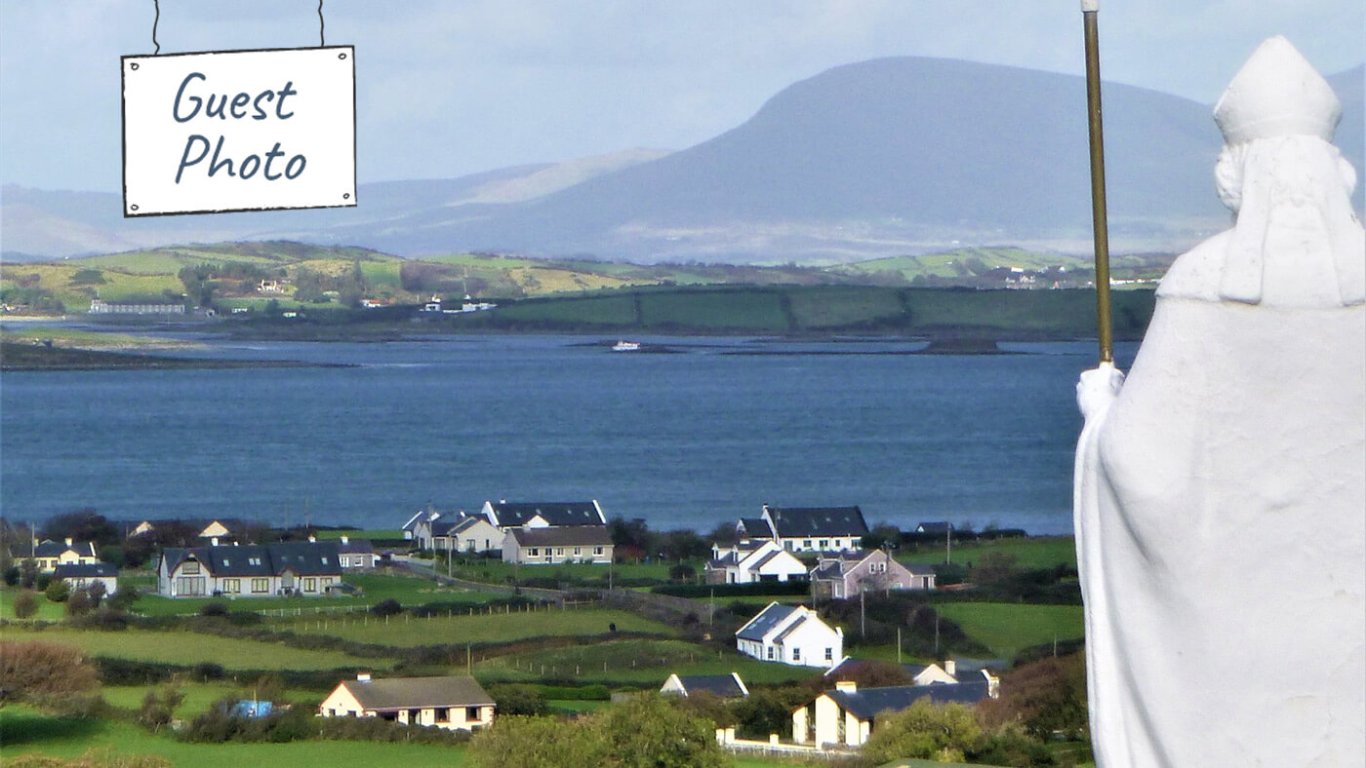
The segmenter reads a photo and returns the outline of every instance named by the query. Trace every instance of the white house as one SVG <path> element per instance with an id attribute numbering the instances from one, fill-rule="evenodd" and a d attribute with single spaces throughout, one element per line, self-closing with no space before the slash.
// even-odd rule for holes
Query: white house
<path id="1" fill-rule="evenodd" d="M 401 528 L 405 540 L 416 541 L 421 545 L 421 532 L 428 529 L 431 523 L 438 519 L 442 514 L 429 507 L 417 512 L 408 519 Z"/>
<path id="2" fill-rule="evenodd" d="M 828 668 L 835 665 L 843 656 L 843 633 L 840 627 L 832 628 L 823 622 L 815 612 L 803 606 L 793 607 L 773 602 L 736 632 L 738 651 L 761 660 L 801 666 Z"/>
<path id="3" fill-rule="evenodd" d="M 375 567 L 376 557 L 373 545 L 368 539 L 360 539 L 352 541 L 349 536 L 342 535 L 338 547 L 339 562 L 343 571 L 360 570 L 371 570 Z"/>
<path id="4" fill-rule="evenodd" d="M 515 528 L 508 530 L 503 540 L 503 562 L 533 565 L 545 565 L 572 562 L 579 562 L 608 565 L 613 559 L 613 543 L 605 527 L 593 526 L 575 526 L 571 527 L 535 528 Z"/>
<path id="5" fill-rule="evenodd" d="M 57 565 L 53 573 L 53 578 L 66 582 L 72 590 L 86 589 L 97 583 L 103 584 L 105 596 L 112 596 L 117 592 L 118 586 L 117 582 L 118 574 L 117 568 L 110 563 L 69 563 Z"/>
<path id="6" fill-rule="evenodd" d="M 341 581 L 340 551 L 336 542 L 284 542 L 267 545 L 219 546 L 184 548 L 166 548 L 157 560 L 157 593 L 167 597 L 198 597 L 221 595 L 229 597 L 289 595 L 322 596 Z"/>
<path id="7" fill-rule="evenodd" d="M 906 709 L 919 699 L 927 699 L 935 704 L 956 703 L 973 705 L 991 695 L 986 680 L 960 683 L 871 688 L 860 690 L 854 681 L 838 681 L 834 690 L 823 692 L 811 702 L 792 711 L 793 739 L 800 744 L 813 744 L 819 747 L 829 745 L 856 747 L 863 746 L 877 726 L 877 718 Z"/>
<path id="8" fill-rule="evenodd" d="M 869 530 L 860 508 L 856 506 L 844 507 L 796 508 L 774 507 L 764 504 L 761 518 L 742 518 L 737 524 L 737 533 L 741 540 L 771 540 L 790 552 L 836 552 L 858 549 L 862 538 Z"/>
<path id="9" fill-rule="evenodd" d="M 473 677 L 463 676 L 374 679 L 368 674 L 359 674 L 356 680 L 342 681 L 320 704 L 319 715 L 323 717 L 373 717 L 405 724 L 471 731 L 491 725 L 495 715 L 495 702 Z"/>
<path id="10" fill-rule="evenodd" d="M 684 697 L 703 692 L 724 700 L 733 700 L 745 698 L 750 694 L 737 672 L 733 672 L 727 675 L 715 675 L 681 676 L 675 673 L 671 674 L 659 691 L 661 695 L 672 695 Z"/>
<path id="11" fill-rule="evenodd" d="M 505 533 L 481 515 L 470 515 L 451 520 L 439 520 L 431 523 L 430 548 L 436 551 L 449 551 L 475 553 L 502 552 Z"/>
<path id="12" fill-rule="evenodd" d="M 740 542 L 732 547 L 713 546 L 713 559 L 706 564 L 706 582 L 714 584 L 743 584 L 774 581 L 783 582 L 795 579 L 805 579 L 808 575 L 807 567 L 791 553 L 771 540 Z"/>

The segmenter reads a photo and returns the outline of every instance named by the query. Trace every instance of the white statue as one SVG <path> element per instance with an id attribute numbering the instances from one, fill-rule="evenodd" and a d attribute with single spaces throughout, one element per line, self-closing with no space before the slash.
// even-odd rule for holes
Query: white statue
<path id="1" fill-rule="evenodd" d="M 1215 171 L 1220 196 L 1235 213 L 1235 225 L 1178 258 L 1158 288 L 1156 311 L 1128 378 L 1109 365 L 1083 373 L 1077 394 L 1086 422 L 1078 447 L 1074 510 L 1085 605 L 1092 735 L 1100 768 L 1366 766 L 1366 303 L 1366 237 L 1349 201 L 1356 175 L 1330 142 L 1341 110 L 1329 86 L 1283 37 L 1265 41 L 1231 83 L 1214 112 L 1227 144 Z"/>

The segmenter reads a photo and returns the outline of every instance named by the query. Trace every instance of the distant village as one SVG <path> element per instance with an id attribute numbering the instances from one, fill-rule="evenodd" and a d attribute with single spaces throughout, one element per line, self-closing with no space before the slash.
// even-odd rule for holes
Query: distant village
<path id="1" fill-rule="evenodd" d="M 860 687 L 858 670 L 867 663 L 845 655 L 845 628 L 821 615 L 818 604 L 900 592 L 927 592 L 939 589 L 935 567 L 900 562 L 893 555 L 902 535 L 951 547 L 955 531 L 947 521 L 925 521 L 909 532 L 870 529 L 860 507 L 780 507 L 763 504 L 755 517 L 742 517 L 699 540 L 710 547 L 700 572 L 679 574 L 713 591 L 756 585 L 798 586 L 810 598 L 800 605 L 775 600 L 760 608 L 733 633 L 735 652 L 764 663 L 811 668 L 829 681 L 829 688 L 792 711 L 790 749 L 857 748 L 868 740 L 878 719 L 922 700 L 971 704 L 1000 696 L 999 672 L 1005 663 L 945 659 L 935 663 L 902 665 L 909 684 Z M 297 531 L 270 542 L 238 520 L 146 520 L 125 524 L 124 554 L 142 550 L 155 577 L 154 595 L 175 600 L 352 596 L 358 591 L 347 576 L 395 567 L 440 578 L 439 562 L 458 557 L 536 570 L 565 565 L 611 566 L 647 555 L 617 535 L 598 501 L 522 502 L 488 500 L 476 511 L 441 511 L 428 507 L 395 522 L 402 538 L 374 540 L 343 534 L 327 539 Z M 339 683 L 317 708 L 319 717 L 383 718 L 400 724 L 470 731 L 490 726 L 497 716 L 497 702 L 470 675 L 389 679 L 365 673 Z M 84 593 L 96 600 L 114 598 L 120 591 L 120 568 L 104 559 L 93 540 L 36 538 L 20 543 L 10 531 L 6 581 L 38 586 L 60 582 L 71 594 Z M 660 694 L 679 697 L 702 695 L 737 701 L 750 695 L 742 676 L 672 674 L 661 681 Z M 718 744 L 743 751 L 747 744 L 732 727 L 717 729 Z"/>

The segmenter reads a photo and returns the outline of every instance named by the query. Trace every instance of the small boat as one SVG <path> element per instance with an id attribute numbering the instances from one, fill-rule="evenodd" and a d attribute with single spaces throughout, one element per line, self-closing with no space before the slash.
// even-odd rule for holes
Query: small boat
<path id="1" fill-rule="evenodd" d="M 642 345 L 638 342 L 620 340 L 611 347 L 612 351 L 617 352 L 639 351 Z"/>

